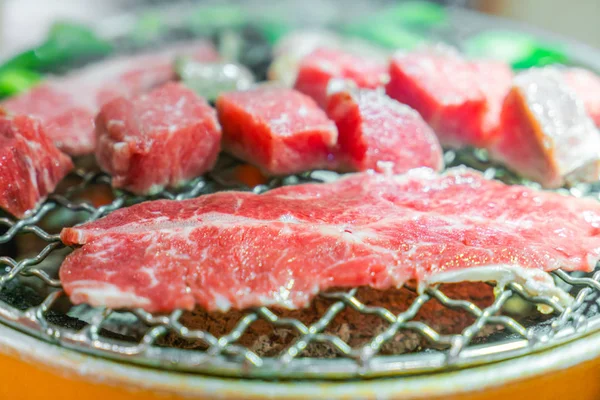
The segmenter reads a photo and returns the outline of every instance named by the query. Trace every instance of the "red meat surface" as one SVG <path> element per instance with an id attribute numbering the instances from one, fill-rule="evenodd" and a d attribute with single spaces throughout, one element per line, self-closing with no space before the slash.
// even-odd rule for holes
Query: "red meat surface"
<path id="1" fill-rule="evenodd" d="M 47 135 L 58 148 L 72 155 L 82 155 L 93 151 L 96 142 L 93 133 L 94 108 L 89 106 L 89 100 L 84 99 L 90 95 L 85 90 L 80 104 L 77 99 L 80 98 L 66 88 L 61 87 L 61 83 L 57 80 L 44 83 L 19 96 L 9 99 L 1 105 L 11 112 L 30 115 L 40 119 L 43 123 Z"/>
<path id="2" fill-rule="evenodd" d="M 401 104 L 382 93 L 372 90 L 343 90 L 332 95 L 329 99 L 327 111 L 329 117 L 336 122 L 338 130 L 338 157 L 343 166 L 342 169 L 353 171 L 363 171 L 371 169 L 381 172 L 403 173 L 413 168 L 424 167 L 441 170 L 444 166 L 442 149 L 435 134 L 416 111 L 405 105 Z"/>
<path id="3" fill-rule="evenodd" d="M 0 117 L 0 208 L 19 218 L 27 216 L 29 211 L 36 209 L 49 193 L 53 192 L 58 182 L 74 167 L 69 157 L 56 148 L 46 135 L 41 123 L 35 119 L 23 115 L 9 116 L 1 112 Z"/>
<path id="4" fill-rule="evenodd" d="M 470 63 L 476 72 L 473 77 L 477 80 L 480 89 L 486 98 L 487 108 L 478 136 L 484 139 L 477 141 L 478 147 L 485 147 L 496 133 L 500 125 L 500 117 L 504 100 L 510 90 L 514 76 L 512 69 L 506 64 L 502 62 L 485 60 L 487 61 L 477 61 Z"/>
<path id="5" fill-rule="evenodd" d="M 112 100 L 103 106 L 96 120 L 98 143 L 96 157 L 101 168 L 112 175 L 112 183 L 114 187 L 123 188 L 138 194 L 153 194 L 167 187 L 177 187 L 211 169 L 215 162 L 220 149 L 221 132 L 214 109 L 203 99 L 179 83 L 172 82 L 164 85 L 146 94 L 130 99 L 122 97 Z"/>
<path id="6" fill-rule="evenodd" d="M 543 69 L 532 69 L 517 76 L 503 106 L 499 133 L 490 148 L 490 155 L 520 175 L 536 181 L 549 188 L 559 187 L 570 181 L 598 181 L 600 171 L 600 134 L 581 103 L 565 83 L 560 72 L 552 68 L 548 67 Z"/>
<path id="7" fill-rule="evenodd" d="M 380 289 L 400 286 L 410 279 L 422 284 L 476 280 L 521 282 L 530 293 L 555 295 L 567 304 L 569 297 L 554 286 L 552 278 L 544 272 L 556 269 L 591 271 L 600 257 L 600 236 L 598 232 L 600 201 L 575 198 L 485 179 L 480 173 L 463 168 L 452 169 L 441 175 L 422 167 L 401 175 L 361 173 L 348 176 L 332 183 L 286 186 L 258 195 L 248 192 L 222 192 L 184 201 L 153 201 L 118 210 L 99 220 L 63 230 L 60 236 L 66 245 L 82 246 L 67 257 L 60 269 L 60 279 L 72 302 L 119 308 L 142 307 L 149 311 L 168 311 L 178 308 L 192 309 L 197 304 L 210 311 L 266 305 L 293 308 L 306 306 L 317 293 L 332 287 L 369 286 Z"/>
<path id="8" fill-rule="evenodd" d="M 77 156 L 91 153 L 95 150 L 94 117 L 103 104 L 119 96 L 134 96 L 175 78 L 175 73 L 172 65 L 177 55 L 188 55 L 200 60 L 214 60 L 218 58 L 216 51 L 208 42 L 201 41 L 192 43 L 177 44 L 161 51 L 111 59 L 90 65 L 67 76 L 51 78 L 41 84 L 22 94 L 4 101 L 1 106 L 14 113 L 33 115 L 42 120 L 48 135 L 59 148 L 69 154 Z"/>
<path id="9" fill-rule="evenodd" d="M 435 131 L 442 145 L 455 148 L 468 146 L 477 147 L 485 147 L 494 131 L 504 95 L 508 92 L 512 75 L 508 67 L 499 63 L 484 61 L 468 61 L 453 53 L 447 52 L 426 51 L 395 55 L 390 65 L 390 80 L 385 89 L 389 96 L 416 109 Z"/>
<path id="10" fill-rule="evenodd" d="M 600 127 L 600 77 L 592 72 L 581 68 L 568 68 L 564 74 L 568 85 L 574 90 L 578 97 L 583 101 L 587 111 L 598 127 Z"/>
<path id="11" fill-rule="evenodd" d="M 387 77 L 387 66 L 379 61 L 349 53 L 341 50 L 320 48 L 314 51 L 304 58 L 300 64 L 295 86 L 297 90 L 313 98 L 324 109 L 327 105 L 327 89 L 330 79 L 344 79 L 353 82 L 357 87 L 362 88 L 374 89 L 384 85 Z"/>
<path id="12" fill-rule="evenodd" d="M 292 89 L 273 87 L 260 87 L 248 91 L 224 93 L 217 100 L 217 109 L 220 123 L 223 129 L 223 144 L 224 150 L 241 159 L 255 165 L 269 175 L 286 175 L 326 167 L 330 161 L 331 152 L 337 141 L 337 131 L 335 125 L 310 97 Z"/>

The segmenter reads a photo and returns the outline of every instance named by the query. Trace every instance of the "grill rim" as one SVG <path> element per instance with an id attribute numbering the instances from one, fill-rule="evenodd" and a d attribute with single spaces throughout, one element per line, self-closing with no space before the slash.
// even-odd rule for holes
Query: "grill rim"
<path id="1" fill-rule="evenodd" d="M 512 383 L 551 375 L 590 361 L 600 357 L 600 333 L 596 333 L 550 350 L 469 369 L 412 376 L 399 379 L 381 379 L 346 381 L 284 381 L 240 380 L 159 370 L 87 355 L 40 340 L 0 324 L 0 356 L 15 358 L 27 363 L 31 363 L 72 379 L 79 379 L 98 384 L 135 388 L 168 394 L 211 398 L 220 395 L 229 398 L 242 395 L 248 399 L 264 399 L 266 393 L 284 399 L 304 398 L 308 395 L 315 399 L 325 399 L 354 397 L 396 399 L 422 399 L 469 393 L 484 390 L 492 390 Z M 494 379 L 489 379 L 490 374 L 494 374 Z"/>

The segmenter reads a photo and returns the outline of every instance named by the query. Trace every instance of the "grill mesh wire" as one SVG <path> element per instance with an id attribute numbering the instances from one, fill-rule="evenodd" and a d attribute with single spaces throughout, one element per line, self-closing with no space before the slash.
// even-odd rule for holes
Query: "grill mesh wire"
<path id="1" fill-rule="evenodd" d="M 483 308 L 468 299 L 454 298 L 439 286 L 430 287 L 420 294 L 413 291 L 412 300 L 401 312 L 395 312 L 379 304 L 371 304 L 357 296 L 357 289 L 322 293 L 319 297 L 327 303 L 308 324 L 279 311 L 262 307 L 241 313 L 233 328 L 220 335 L 209 332 L 206 327 L 186 326 L 184 312 L 178 310 L 169 315 L 153 315 L 142 310 L 118 311 L 70 305 L 64 295 L 56 271 L 67 251 L 58 238 L 59 226 L 46 230 L 47 220 L 65 218 L 65 212 L 77 212 L 79 222 L 97 219 L 119 208 L 144 200 L 118 191 L 107 205 L 95 206 L 81 198 L 81 194 L 110 184 L 106 175 L 79 169 L 69 179 L 69 185 L 57 194 L 52 195 L 30 218 L 19 221 L 0 217 L 0 223 L 7 230 L 0 238 L 0 244 L 26 243 L 37 250 L 25 250 L 25 256 L 0 258 L 3 271 L 0 277 L 0 321 L 48 341 L 84 352 L 159 367 L 232 376 L 287 378 L 341 378 L 440 371 L 449 368 L 491 362 L 543 349 L 600 329 L 600 319 L 597 299 L 600 292 L 600 270 L 593 274 L 553 272 L 554 279 L 574 296 L 575 302 L 565 309 L 550 297 L 531 297 L 517 282 L 494 290 L 495 298 Z M 383 326 L 364 343 L 354 347 L 330 330 L 337 322 L 336 317 L 346 310 L 380 319 Z M 274 329 L 285 329 L 293 334 L 293 339 L 274 354 L 261 355 L 241 343 L 240 339 L 250 330 L 252 325 L 262 320 Z M 453 333 L 443 333 L 416 316 L 428 302 L 437 302 L 443 308 L 468 315 L 469 322 Z M 214 174 L 203 179 L 196 180 L 179 192 L 164 191 L 154 198 L 185 199 L 224 189 L 242 188 Z M 273 180 L 252 190 L 258 193 L 285 184 L 319 180 L 314 173 L 282 180 Z M 516 314 L 506 305 L 521 298 L 521 308 L 545 306 L 549 316 L 534 312 L 534 319 Z M 382 348 L 394 339 L 405 340 L 408 331 L 420 344 L 410 349 L 383 352 Z M 469 153 L 457 156 L 449 151 L 445 156 L 450 163 L 460 164 L 466 162 L 481 169 L 486 163 Z M 316 344 L 327 346 L 336 354 L 332 359 L 302 352 Z M 513 179 L 502 170 L 487 168 L 486 175 L 509 181 Z M 597 196 L 593 190 L 573 189 L 573 194 Z M 175 345 L 180 341 L 192 346 Z M 39 247 L 30 245 L 39 242 Z"/>

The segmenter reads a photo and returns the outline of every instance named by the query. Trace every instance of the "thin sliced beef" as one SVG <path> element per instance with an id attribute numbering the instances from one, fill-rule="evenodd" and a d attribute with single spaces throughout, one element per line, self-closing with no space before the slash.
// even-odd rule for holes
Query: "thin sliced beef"
<path id="1" fill-rule="evenodd" d="M 171 82 L 140 96 L 130 99 L 122 97 L 112 100 L 103 106 L 96 120 L 98 143 L 96 157 L 102 169 L 112 175 L 112 186 L 119 188 L 123 188 L 137 194 L 153 194 L 167 187 L 177 187 L 211 169 L 215 162 L 220 149 L 221 132 L 214 109 L 203 99 L 179 83 Z"/>
<path id="2" fill-rule="evenodd" d="M 47 136 L 41 123 L 37 120 L 24 115 L 9 116 L 1 112 L 0 117 L 0 208 L 19 218 L 27 216 L 31 210 L 35 210 L 46 197 L 50 193 L 54 190 L 58 182 L 72 169 L 73 165 L 69 157 L 56 148 Z"/>
<path id="3" fill-rule="evenodd" d="M 485 179 L 480 173 L 463 168 L 452 169 L 441 176 L 423 167 L 401 175 L 363 173 L 351 175 L 332 183 L 286 186 L 258 195 L 248 192 L 222 192 L 184 201 L 152 201 L 116 211 L 102 219 L 62 231 L 61 238 L 66 245 L 82 246 L 67 257 L 60 269 L 61 281 L 72 302 L 111 307 L 142 307 L 150 311 L 168 311 L 178 308 L 192 309 L 197 304 L 209 310 L 225 310 L 267 305 L 295 308 L 306 306 L 318 292 L 333 287 L 370 286 L 377 289 L 398 287 L 413 279 L 421 284 L 449 281 L 480 280 L 521 282 L 530 293 L 553 295 L 568 304 L 570 298 L 556 287 L 546 271 L 557 269 L 591 271 L 600 257 L 600 203 L 592 199 L 579 199 Z"/>
<path id="4" fill-rule="evenodd" d="M 67 76 L 51 78 L 27 92 L 4 101 L 2 106 L 15 113 L 32 115 L 42 120 L 48 135 L 59 149 L 76 156 L 92 153 L 95 149 L 94 118 L 99 108 L 105 103 L 119 96 L 131 96 L 139 94 L 175 78 L 175 73 L 172 65 L 177 55 L 187 55 L 200 60 L 212 61 L 218 58 L 216 51 L 208 42 L 200 41 L 192 43 L 178 44 L 161 51 L 111 59 L 88 66 Z"/>
<path id="5" fill-rule="evenodd" d="M 592 72 L 581 68 L 570 68 L 563 72 L 567 83 L 580 99 L 583 101 L 587 111 L 596 124 L 596 126 L 600 128 L 600 77 Z"/>
<path id="6" fill-rule="evenodd" d="M 327 104 L 327 89 L 330 79 L 342 79 L 350 81 L 359 88 L 374 89 L 384 85 L 387 79 L 387 64 L 367 57 L 363 57 L 339 50 L 320 48 L 305 57 L 300 64 L 297 78 L 295 84 L 295 89 L 313 98 L 321 107 L 326 108 Z"/>
<path id="7" fill-rule="evenodd" d="M 441 147 L 434 133 L 415 110 L 390 98 L 383 93 L 373 90 L 358 90 L 344 89 L 330 96 L 327 111 L 330 118 L 335 121 L 338 129 L 338 149 L 337 156 L 342 169 L 352 171 L 363 171 L 371 169 L 381 172 L 403 173 L 412 168 L 427 167 L 437 170 L 443 169 L 443 155 Z"/>
<path id="8" fill-rule="evenodd" d="M 588 115 L 582 103 L 564 81 L 561 73 L 553 68 L 547 67 L 542 69 L 532 69 L 518 75 L 515 79 L 511 90 L 506 98 L 502 109 L 500 130 L 490 149 L 491 156 L 519 174 L 536 181 L 549 188 L 559 187 L 570 181 L 598 181 L 600 171 L 600 133 Z"/>
<path id="9" fill-rule="evenodd" d="M 335 125 L 310 97 L 291 89 L 265 86 L 242 92 L 233 92 L 222 94 L 217 100 L 218 115 L 223 131 L 223 144 L 224 150 L 241 159 L 255 165 L 268 175 L 286 175 L 326 167 L 330 161 L 332 148 L 336 145 L 337 133 Z"/>
<path id="10" fill-rule="evenodd" d="M 435 131 L 442 145 L 455 148 L 470 146 L 475 147 L 484 147 L 495 130 L 502 101 L 510 86 L 512 74 L 508 66 L 499 63 L 484 61 L 469 61 L 452 52 L 427 50 L 422 52 L 399 54 L 394 57 L 390 65 L 390 80 L 385 89 L 389 96 L 416 109 Z"/>

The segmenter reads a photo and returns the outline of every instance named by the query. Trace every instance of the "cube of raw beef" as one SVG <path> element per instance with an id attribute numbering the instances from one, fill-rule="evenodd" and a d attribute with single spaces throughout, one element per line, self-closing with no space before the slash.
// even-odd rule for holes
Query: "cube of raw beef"
<path id="1" fill-rule="evenodd" d="M 22 115 L 8 116 L 1 110 L 0 115 L 0 208 L 19 218 L 25 217 L 32 211 L 36 209 L 49 193 L 53 191 L 58 183 L 73 167 L 70 158 L 55 147 L 50 139 L 46 136 L 43 126 L 38 120 Z"/>
<path id="2" fill-rule="evenodd" d="M 219 57 L 213 47 L 206 40 L 190 43 L 175 44 L 164 50 L 153 52 L 115 58 L 96 63 L 63 77 L 52 78 L 24 93 L 2 103 L 3 107 L 12 112 L 32 115 L 42 120 L 48 135 L 57 147 L 72 155 L 82 155 L 92 153 L 95 149 L 94 118 L 99 108 L 105 103 L 119 96 L 134 96 L 166 82 L 175 79 L 173 64 L 175 57 L 179 55 L 187 55 L 199 60 L 214 60 Z"/>
<path id="3" fill-rule="evenodd" d="M 321 48 L 316 50 L 304 58 L 300 64 L 299 70 L 295 84 L 295 89 L 310 96 L 324 109 L 327 105 L 327 89 L 329 81 L 334 78 L 352 81 L 357 87 L 362 88 L 374 89 L 384 85 L 387 78 L 387 66 L 379 61 L 338 50 Z"/>
<path id="4" fill-rule="evenodd" d="M 211 169 L 215 162 L 220 148 L 221 130 L 216 118 L 216 113 L 205 100 L 180 84 L 172 82 L 164 85 L 146 94 L 130 99 L 122 97 L 113 100 L 103 106 L 96 120 L 98 143 L 96 154 L 99 165 L 112 176 L 113 187 L 122 188 L 138 194 L 153 194 L 167 187 L 177 187 Z"/>
<path id="5" fill-rule="evenodd" d="M 91 95 L 87 90 L 80 90 L 82 96 L 77 96 L 76 92 L 72 92 L 61 84 L 62 78 L 49 81 L 33 88 L 21 95 L 9 99 L 3 103 L 4 107 L 11 112 L 31 115 L 39 119 L 43 122 L 46 134 L 58 148 L 72 155 L 82 155 L 92 152 L 95 147 L 95 138 L 93 130 L 95 108 L 89 105 L 90 101 L 85 99 Z"/>
<path id="6" fill-rule="evenodd" d="M 517 76 L 502 108 L 500 129 L 494 142 L 490 147 L 490 155 L 520 175 L 536 181 L 549 188 L 559 187 L 570 181 L 595 181 L 599 179 L 600 165 L 600 133 L 587 113 L 582 103 L 564 81 L 562 74 L 558 70 L 549 67 L 541 69 L 532 69 Z"/>
<path id="7" fill-rule="evenodd" d="M 373 44 L 373 42 L 353 37 L 344 36 L 325 30 L 307 29 L 309 30 L 294 30 L 277 41 L 273 48 L 273 60 L 267 73 L 269 80 L 275 81 L 287 87 L 293 87 L 295 82 L 300 64 L 305 57 L 319 48 L 337 50 L 363 58 L 386 64 L 389 57 L 389 50 Z"/>
<path id="8" fill-rule="evenodd" d="M 510 87 L 511 73 L 508 67 L 499 63 L 468 61 L 453 53 L 445 52 L 426 51 L 422 52 L 395 55 L 390 65 L 390 81 L 385 88 L 389 96 L 416 109 L 435 131 L 442 145 L 456 148 L 468 146 L 484 147 L 493 133 L 498 122 L 498 110 L 506 93 Z"/>
<path id="9" fill-rule="evenodd" d="M 592 72 L 581 68 L 570 68 L 565 71 L 564 75 L 567 83 L 571 88 L 584 103 L 586 110 L 594 121 L 596 126 L 600 127 L 600 77 Z"/>
<path id="10" fill-rule="evenodd" d="M 434 133 L 415 110 L 390 98 L 383 93 L 373 90 L 351 90 L 345 89 L 330 96 L 327 111 L 330 118 L 335 121 L 338 129 L 338 157 L 343 169 L 353 171 L 376 170 L 382 172 L 402 173 L 416 167 L 427 167 L 437 170 L 443 169 L 443 155 L 441 147 Z"/>
<path id="11" fill-rule="evenodd" d="M 479 147 L 484 147 L 494 135 L 500 124 L 500 117 L 503 103 L 506 96 L 510 90 L 514 76 L 512 69 L 505 63 L 497 61 L 487 60 L 480 60 L 471 62 L 471 66 L 476 72 L 474 76 L 486 100 L 487 108 L 479 132 L 475 135 L 484 139 L 477 141 Z"/>
<path id="12" fill-rule="evenodd" d="M 224 150 L 239 158 L 255 165 L 269 175 L 283 175 L 296 173 L 313 169 L 326 168 L 332 160 L 332 152 L 337 140 L 337 131 L 335 125 L 310 97 L 292 89 L 265 86 L 242 92 L 233 92 L 222 94 L 217 100 L 217 109 L 220 122 L 223 128 L 223 144 Z"/>

